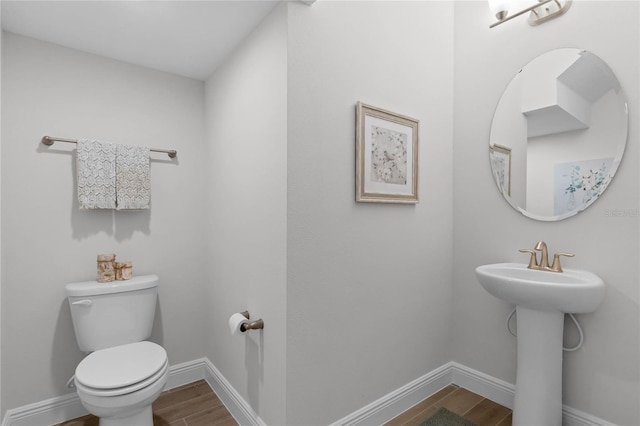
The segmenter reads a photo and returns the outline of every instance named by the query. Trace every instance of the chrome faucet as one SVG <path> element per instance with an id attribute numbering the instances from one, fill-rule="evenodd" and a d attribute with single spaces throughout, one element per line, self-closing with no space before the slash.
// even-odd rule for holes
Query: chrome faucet
<path id="1" fill-rule="evenodd" d="M 527 249 L 521 249 L 518 251 L 531 254 L 530 260 L 528 265 L 528 269 L 556 272 L 563 272 L 560 261 L 560 256 L 572 257 L 576 256 L 571 253 L 558 253 L 554 254 L 552 265 L 549 267 L 548 253 L 547 244 L 543 241 L 539 241 L 533 250 Z M 541 252 L 540 264 L 538 263 L 537 256 L 537 251 Z"/>

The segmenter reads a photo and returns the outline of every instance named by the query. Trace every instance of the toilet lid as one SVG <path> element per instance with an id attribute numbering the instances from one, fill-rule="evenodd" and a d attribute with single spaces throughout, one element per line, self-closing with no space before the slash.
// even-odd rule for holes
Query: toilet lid
<path id="1" fill-rule="evenodd" d="M 93 352 L 80 362 L 76 369 L 75 376 L 76 380 L 85 386 L 96 389 L 111 389 L 124 387 L 144 380 L 158 372 L 167 363 L 167 354 L 163 347 L 151 342 L 143 341 L 104 349 Z"/>

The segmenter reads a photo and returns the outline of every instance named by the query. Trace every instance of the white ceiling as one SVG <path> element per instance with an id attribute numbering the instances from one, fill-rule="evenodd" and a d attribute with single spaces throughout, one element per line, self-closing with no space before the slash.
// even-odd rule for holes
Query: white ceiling
<path id="1" fill-rule="evenodd" d="M 237 45 L 245 38 L 276 5 L 279 1 L 263 0 L 235 0 L 165 1 L 153 0 L 103 1 L 58 1 L 2 0 L 0 4 L 3 30 L 95 54 L 204 81 Z"/>

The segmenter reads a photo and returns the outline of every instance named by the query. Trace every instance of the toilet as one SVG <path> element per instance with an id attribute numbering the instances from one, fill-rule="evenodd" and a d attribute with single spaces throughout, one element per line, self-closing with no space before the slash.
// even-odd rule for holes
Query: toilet
<path id="1" fill-rule="evenodd" d="M 104 283 L 93 281 L 66 284 L 65 288 L 70 306 L 75 335 L 80 350 L 89 354 L 79 363 L 75 371 L 74 381 L 80 401 L 89 412 L 98 417 L 100 426 L 153 426 L 152 404 L 161 393 L 167 380 L 169 366 L 166 352 L 162 346 L 145 340 L 150 337 L 154 319 L 157 296 L 158 277 L 154 275 L 137 276 L 129 280 Z"/>

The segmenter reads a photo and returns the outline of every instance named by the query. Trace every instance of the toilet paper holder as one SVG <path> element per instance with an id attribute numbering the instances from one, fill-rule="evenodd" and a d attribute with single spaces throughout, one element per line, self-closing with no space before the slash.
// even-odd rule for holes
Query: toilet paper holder
<path id="1" fill-rule="evenodd" d="M 243 332 L 245 332 L 249 330 L 255 330 L 264 329 L 264 321 L 261 319 L 259 319 L 254 321 L 247 324 L 242 324 L 239 329 Z M 244 311 L 240 313 L 245 317 L 245 318 L 250 319 L 250 315 L 248 311 Z"/>

